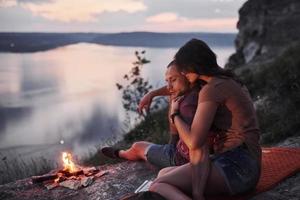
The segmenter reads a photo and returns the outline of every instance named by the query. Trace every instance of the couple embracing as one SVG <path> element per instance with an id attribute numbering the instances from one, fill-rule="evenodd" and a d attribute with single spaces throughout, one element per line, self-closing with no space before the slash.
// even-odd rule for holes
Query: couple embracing
<path id="1" fill-rule="evenodd" d="M 246 87 L 233 73 L 218 66 L 215 54 L 204 41 L 192 39 L 180 48 L 175 55 L 173 61 L 168 65 L 165 75 L 167 86 L 151 92 L 144 96 L 139 106 L 140 110 L 149 108 L 153 97 L 160 95 L 170 95 L 169 119 L 170 123 L 170 143 L 163 145 L 154 144 L 144 141 L 136 142 L 128 150 L 119 150 L 108 147 L 103 148 L 101 152 L 110 157 L 118 157 L 130 160 L 144 160 L 161 168 L 158 176 L 151 185 L 150 190 L 159 194 L 169 200 L 203 200 L 204 196 L 219 195 L 234 195 L 243 193 L 255 188 L 260 175 L 261 163 L 261 148 L 259 144 L 259 137 L 260 133 L 253 103 Z"/>

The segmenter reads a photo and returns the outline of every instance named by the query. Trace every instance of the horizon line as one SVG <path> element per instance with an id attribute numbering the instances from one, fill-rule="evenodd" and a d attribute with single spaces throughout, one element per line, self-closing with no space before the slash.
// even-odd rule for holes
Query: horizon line
<path id="1" fill-rule="evenodd" d="M 194 31 L 180 32 L 182 31 L 176 32 L 163 32 L 145 31 L 129 31 L 111 32 L 104 32 L 86 31 L 62 32 L 56 31 L 58 32 L 50 31 L 11 31 L 0 31 L 0 33 L 47 33 L 52 34 L 50 33 L 57 34 L 111 34 L 130 33 L 149 33 L 168 34 L 195 34 L 199 33 L 210 34 L 238 34 L 238 30 L 237 32 L 214 32 L 210 31 L 208 32 L 204 31 L 200 31 L 198 32 Z"/>

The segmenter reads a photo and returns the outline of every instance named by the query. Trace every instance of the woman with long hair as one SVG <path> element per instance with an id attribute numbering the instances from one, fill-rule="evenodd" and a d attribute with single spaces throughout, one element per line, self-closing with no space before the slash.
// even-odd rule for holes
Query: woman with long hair
<path id="1" fill-rule="evenodd" d="M 173 100 L 171 108 L 170 117 L 177 129 L 180 137 L 189 149 L 190 163 L 177 167 L 161 169 L 158 177 L 151 186 L 150 190 L 158 193 L 170 200 L 178 200 L 193 199 L 200 200 L 204 199 L 204 195 L 218 195 L 222 194 L 233 195 L 243 193 L 255 188 L 260 175 L 261 161 L 261 148 L 259 144 L 259 138 L 260 132 L 252 100 L 247 89 L 233 73 L 218 66 L 214 52 L 210 49 L 206 43 L 197 39 L 192 39 L 179 49 L 175 56 L 175 61 L 179 71 L 185 76 L 191 84 L 200 80 L 207 82 L 200 91 L 198 95 L 198 105 L 191 126 L 184 122 L 178 109 L 180 101 L 180 97 Z M 209 150 L 206 142 L 209 135 L 214 134 L 213 156 L 209 154 Z"/>

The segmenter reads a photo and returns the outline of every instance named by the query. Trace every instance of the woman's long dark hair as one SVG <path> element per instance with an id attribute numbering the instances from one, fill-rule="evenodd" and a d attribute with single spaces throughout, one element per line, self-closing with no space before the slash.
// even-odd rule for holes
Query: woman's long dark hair
<path id="1" fill-rule="evenodd" d="M 230 78 L 236 81 L 241 84 L 243 84 L 232 71 L 221 68 L 217 63 L 217 59 L 216 55 L 204 41 L 197 39 L 191 39 L 177 51 L 174 58 L 179 71 L 186 72 L 192 72 L 196 73 L 200 75 L 214 76 L 222 78 Z"/>
<path id="2" fill-rule="evenodd" d="M 196 87 L 199 89 L 203 87 L 206 83 L 206 82 L 200 79 L 199 79 L 193 84 L 195 85 L 192 85 L 193 88 Z M 176 60 L 172 60 L 167 66 L 167 68 L 172 67 L 170 66 L 175 65 L 178 71 L 180 71 L 179 68 L 179 67 L 176 62 Z"/>

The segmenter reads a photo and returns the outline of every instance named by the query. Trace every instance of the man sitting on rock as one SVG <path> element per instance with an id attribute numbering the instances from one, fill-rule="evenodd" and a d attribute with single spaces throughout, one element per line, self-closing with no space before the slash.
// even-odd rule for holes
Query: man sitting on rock
<path id="1" fill-rule="evenodd" d="M 106 156 L 112 158 L 121 158 L 134 161 L 137 160 L 144 160 L 160 168 L 182 165 L 189 162 L 188 148 L 179 137 L 176 129 L 172 122 L 170 123 L 170 140 L 168 144 L 161 145 L 143 141 L 134 142 L 129 149 L 125 150 L 116 149 L 112 147 L 105 147 L 101 149 L 102 153 Z M 144 96 L 139 106 L 140 113 L 144 108 L 148 108 L 151 103 L 153 97 L 163 95 L 170 95 L 170 99 L 184 95 L 183 100 L 181 101 L 179 110 L 183 119 L 188 123 L 191 124 L 197 107 L 198 97 L 198 93 L 201 87 L 201 83 L 192 86 L 191 87 L 186 79 L 177 69 L 174 60 L 168 66 L 165 75 L 167 86 L 151 92 Z M 169 122 L 173 121 L 169 116 Z"/>

